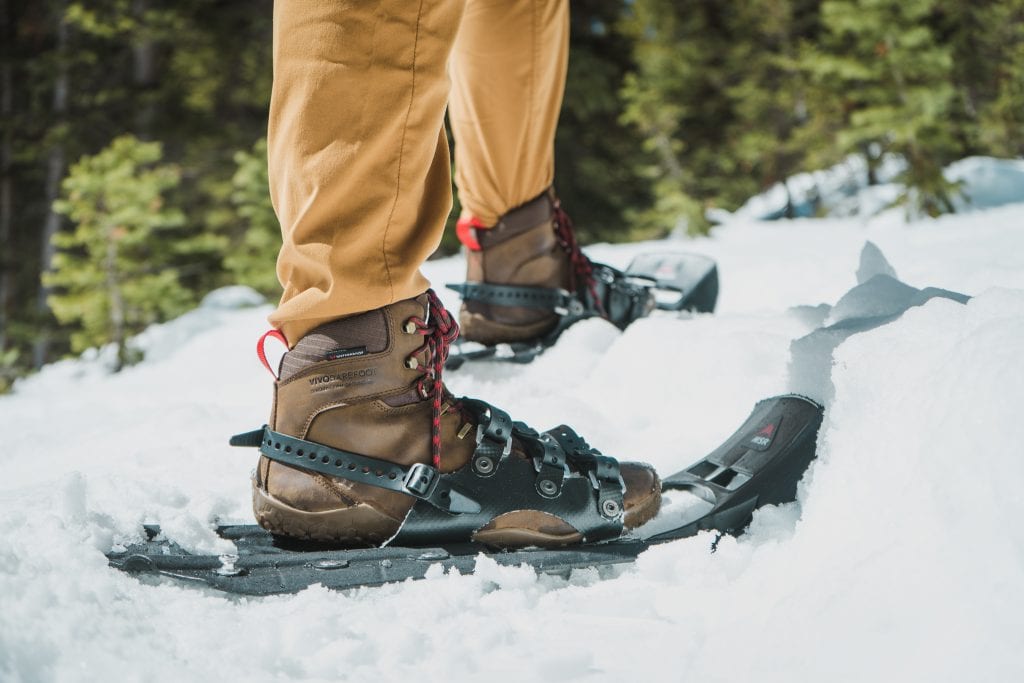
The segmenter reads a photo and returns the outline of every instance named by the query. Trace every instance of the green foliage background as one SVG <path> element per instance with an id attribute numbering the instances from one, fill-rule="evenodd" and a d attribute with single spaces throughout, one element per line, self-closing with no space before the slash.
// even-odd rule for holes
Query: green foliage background
<path id="1" fill-rule="evenodd" d="M 883 153 L 907 160 L 903 201 L 911 215 L 949 212 L 957 190 L 942 178 L 942 166 L 970 153 L 1014 157 L 1024 154 L 1024 0 L 746 0 L 573 0 L 570 73 L 556 144 L 556 184 L 584 242 L 655 237 L 680 228 L 695 234 L 709 230 L 708 207 L 735 208 L 749 196 L 800 171 L 822 168 L 855 153 L 867 157 L 869 174 Z M 126 308 L 125 333 L 176 314 L 214 286 L 243 281 L 273 298 L 279 290 L 273 271 L 279 233 L 267 192 L 264 136 L 271 81 L 271 0 L 0 0 L 0 391 L 19 373 L 75 350 L 115 339 L 99 283 L 112 233 L 119 236 L 116 271 L 131 305 Z M 448 254 L 458 247 L 450 234 L 441 247 Z"/>
<path id="2" fill-rule="evenodd" d="M 160 142 L 144 143 L 128 135 L 117 138 L 99 154 L 85 157 L 74 165 L 63 183 L 63 198 L 55 202 L 55 211 L 70 218 L 75 230 L 54 235 L 57 248 L 52 271 L 43 274 L 43 282 L 54 290 L 47 301 L 57 320 L 72 327 L 71 350 L 77 352 L 113 341 L 117 346 L 118 367 L 131 360 L 127 338 L 147 325 L 184 312 L 194 301 L 194 293 L 183 286 L 173 265 L 175 254 L 190 253 L 211 246 L 201 235 L 183 236 L 179 234 L 186 221 L 182 210 L 166 205 L 166 194 L 178 186 L 180 177 L 177 167 L 158 164 L 162 155 Z"/>

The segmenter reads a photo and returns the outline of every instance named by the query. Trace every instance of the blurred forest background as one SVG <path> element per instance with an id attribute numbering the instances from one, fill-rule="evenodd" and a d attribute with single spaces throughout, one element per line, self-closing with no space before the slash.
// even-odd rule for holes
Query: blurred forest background
<path id="1" fill-rule="evenodd" d="M 910 212 L 935 215 L 952 210 L 956 189 L 940 173 L 945 164 L 973 153 L 1012 158 L 1024 155 L 1024 0 L 744 0 L 572 0 L 572 44 L 568 85 L 557 141 L 557 187 L 585 242 L 657 237 L 679 227 L 695 233 L 709 231 L 708 208 L 735 209 L 746 198 L 798 172 L 827 167 L 853 154 L 864 156 L 868 184 L 883 155 L 897 155 L 905 161 L 903 198 Z M 0 392 L 17 376 L 70 353 L 113 341 L 119 344 L 118 365 L 133 360 L 125 339 L 145 326 L 178 315 L 215 287 L 242 281 L 273 298 L 278 291 L 273 266 L 279 237 L 266 189 L 265 122 L 271 86 L 271 0 L 0 0 Z M 450 254 L 458 245 L 449 235 L 441 249 Z"/>

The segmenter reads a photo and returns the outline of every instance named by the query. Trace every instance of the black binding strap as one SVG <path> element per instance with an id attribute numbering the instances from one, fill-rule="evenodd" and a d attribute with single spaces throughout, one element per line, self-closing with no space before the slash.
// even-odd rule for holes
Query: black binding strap
<path id="1" fill-rule="evenodd" d="M 537 342 L 549 347 L 571 325 L 581 320 L 593 317 L 602 317 L 623 330 L 636 319 L 648 315 L 655 305 L 652 289 L 657 281 L 649 277 L 629 275 L 604 264 L 591 263 L 593 280 L 586 286 L 582 286 L 575 292 L 554 288 L 491 284 L 479 282 L 448 284 L 448 288 L 460 294 L 463 300 L 506 306 L 517 306 L 551 311 L 560 317 L 554 329 Z"/>
<path id="2" fill-rule="evenodd" d="M 478 422 L 476 442 L 477 446 L 471 458 L 471 465 L 476 475 L 485 478 L 493 475 L 507 458 L 511 451 L 513 427 L 513 422 L 507 413 L 484 402 L 474 399 L 462 398 L 463 405 L 474 414 Z"/>
<path id="3" fill-rule="evenodd" d="M 335 477 L 407 494 L 447 512 L 460 513 L 479 512 L 481 505 L 454 487 L 434 467 L 424 464 L 415 464 L 408 468 L 375 458 L 328 447 L 324 445 L 278 433 L 265 426 L 259 444 L 261 454 L 283 464 Z M 262 432 L 256 431 L 234 437 L 231 445 L 252 445 L 253 436 Z"/>
<path id="4" fill-rule="evenodd" d="M 448 284 L 448 288 L 459 293 L 463 300 L 506 306 L 515 306 L 548 310 L 563 314 L 567 312 L 578 315 L 584 311 L 584 305 L 577 297 L 562 289 L 539 287 L 491 284 L 474 282 L 459 284 Z"/>

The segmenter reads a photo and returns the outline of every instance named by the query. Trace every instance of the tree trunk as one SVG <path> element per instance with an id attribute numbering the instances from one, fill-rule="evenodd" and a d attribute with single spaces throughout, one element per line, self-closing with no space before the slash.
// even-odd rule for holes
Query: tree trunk
<path id="1" fill-rule="evenodd" d="M 877 169 L 879 160 L 872 152 L 871 143 L 861 145 L 861 152 L 865 160 L 866 166 L 866 181 L 868 186 L 874 186 L 878 184 Z"/>
<path id="2" fill-rule="evenodd" d="M 66 164 L 64 143 L 63 139 L 55 139 L 48 155 L 45 191 L 48 210 L 42 230 L 40 272 L 45 273 L 51 270 L 55 250 L 53 236 L 60 230 L 61 218 L 53 209 L 53 203 L 59 196 L 60 184 L 65 172 Z M 67 60 L 67 49 L 69 29 L 65 18 L 66 2 L 61 2 L 57 7 L 57 38 L 56 51 L 58 63 L 57 74 L 54 82 L 53 105 L 54 125 L 60 125 L 66 115 L 69 89 L 69 76 Z M 48 359 L 50 343 L 49 333 L 41 329 L 33 348 L 33 363 L 36 368 L 41 367 Z M 50 288 L 43 283 L 41 278 L 37 294 L 36 308 L 40 319 L 44 319 L 49 311 L 48 302 Z"/>
<path id="3" fill-rule="evenodd" d="M 152 89 L 157 85 L 157 44 L 147 33 L 147 14 L 150 8 L 150 0 L 133 0 L 133 13 L 135 20 L 144 28 L 135 36 L 132 50 L 133 58 L 133 84 L 135 92 L 136 119 L 135 124 L 137 137 L 144 140 L 151 140 L 157 111 Z"/>
<path id="4" fill-rule="evenodd" d="M 0 250 L 0 329 L 0 355 L 5 350 L 9 341 L 8 332 L 14 285 L 14 246 L 12 242 L 13 204 L 14 199 L 12 166 L 13 145 L 13 67 L 10 55 L 5 51 L 0 60 L 0 120 L 8 122 L 4 127 L 3 137 L 0 141 Z M 10 29 L 11 19 L 9 14 L 7 0 L 0 0 L 0 37 L 9 50 L 13 39 L 13 33 Z"/>
<path id="5" fill-rule="evenodd" d="M 117 236 L 114 229 L 111 229 L 106 236 L 107 244 L 106 256 L 104 262 L 105 277 L 110 307 L 111 336 L 117 350 L 114 372 L 120 371 L 126 363 L 127 359 L 126 339 L 124 321 L 124 306 L 119 283 L 117 264 Z"/>

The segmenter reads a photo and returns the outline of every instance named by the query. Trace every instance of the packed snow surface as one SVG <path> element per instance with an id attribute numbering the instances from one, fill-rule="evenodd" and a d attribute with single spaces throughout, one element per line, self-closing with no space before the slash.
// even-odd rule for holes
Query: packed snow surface
<path id="1" fill-rule="evenodd" d="M 427 580 L 341 593 L 315 586 L 295 595 L 248 600 L 171 582 L 148 584 L 108 568 L 103 552 L 141 537 L 142 522 L 160 523 L 171 538 L 196 551 L 231 551 L 210 529 L 217 522 L 249 522 L 249 476 L 257 455 L 227 446 L 228 435 L 260 426 L 267 418 L 272 382 L 252 353 L 269 309 L 243 288 L 217 292 L 195 311 L 141 335 L 148 360 L 115 376 L 105 374 L 103 352 L 55 364 L 0 399 L 0 678 L 4 681 L 369 681 L 573 680 L 620 681 L 901 681 L 1024 680 L 1024 494 L 1024 204 L 1018 203 L 905 225 L 898 210 L 874 217 L 770 222 L 735 217 L 706 239 L 589 248 L 592 258 L 623 267 L 640 252 L 683 250 L 708 254 L 719 263 L 723 285 L 717 313 L 684 319 L 664 315 L 640 321 L 623 333 L 596 319 L 579 324 L 531 366 L 474 366 L 446 376 L 453 391 L 487 399 L 539 428 L 566 421 L 607 454 L 649 461 L 668 473 L 703 457 L 733 431 L 760 398 L 796 389 L 826 402 L 818 454 L 794 504 L 759 511 L 747 536 L 723 539 L 711 554 L 711 534 L 654 548 L 608 577 L 589 569 L 564 580 L 480 559 L 473 576 L 446 575 L 436 567 Z M 461 262 L 450 259 L 428 263 L 426 273 L 437 285 L 461 279 Z M 667 513 L 687 502 L 672 497 Z"/>

